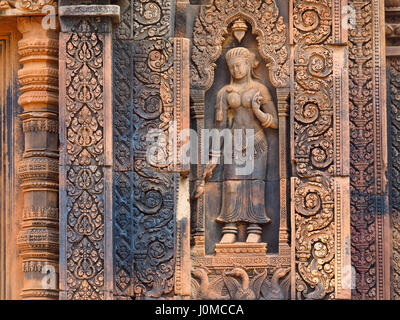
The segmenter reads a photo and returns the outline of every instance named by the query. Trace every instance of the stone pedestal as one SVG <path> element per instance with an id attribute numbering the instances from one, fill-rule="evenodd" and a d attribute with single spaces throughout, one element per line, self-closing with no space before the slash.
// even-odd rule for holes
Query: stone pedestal
<path id="1" fill-rule="evenodd" d="M 265 256 L 267 251 L 267 243 L 234 243 L 232 244 L 216 244 L 215 251 L 217 256 L 236 255 L 240 255 Z"/>

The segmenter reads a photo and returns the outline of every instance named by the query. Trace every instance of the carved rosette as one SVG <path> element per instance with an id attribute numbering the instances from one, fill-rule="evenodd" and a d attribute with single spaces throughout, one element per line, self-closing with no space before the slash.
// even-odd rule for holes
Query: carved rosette
<path id="1" fill-rule="evenodd" d="M 58 298 L 58 252 L 59 248 L 58 221 L 58 175 L 59 171 L 58 150 L 58 33 L 54 31 L 47 31 L 42 28 L 41 18 L 18 18 L 18 28 L 22 35 L 22 39 L 18 44 L 18 50 L 23 67 L 18 73 L 21 95 L 18 102 L 24 109 L 22 116 L 23 128 L 25 139 L 25 147 L 23 157 L 18 166 L 18 174 L 22 182 L 21 187 L 24 194 L 24 208 L 21 225 L 22 229 L 18 236 L 17 243 L 23 261 L 24 285 L 21 295 L 24 299 L 53 299 Z"/>
<path id="2" fill-rule="evenodd" d="M 292 217 L 294 254 L 296 279 L 293 298 L 302 299 L 321 299 L 334 297 L 335 283 L 335 247 L 334 182 L 333 178 L 334 150 L 333 123 L 333 51 L 329 45 L 331 40 L 332 32 L 332 5 L 330 0 L 309 1 L 295 0 L 294 5 L 293 17 L 294 27 L 294 72 L 296 83 L 294 93 L 294 162 L 297 178 L 292 178 L 292 195 L 294 210 Z"/>

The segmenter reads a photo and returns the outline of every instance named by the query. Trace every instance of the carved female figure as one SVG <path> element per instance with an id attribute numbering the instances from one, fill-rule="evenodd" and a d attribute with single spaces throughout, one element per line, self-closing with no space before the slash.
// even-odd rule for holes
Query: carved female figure
<path id="1" fill-rule="evenodd" d="M 236 242 L 238 231 L 238 224 L 243 223 L 247 224 L 247 243 L 260 243 L 262 230 L 260 225 L 270 223 L 270 218 L 266 215 L 265 202 L 265 188 L 267 172 L 267 155 L 268 147 L 266 133 L 264 128 L 278 128 L 278 120 L 275 107 L 268 88 L 258 81 L 254 71 L 258 63 L 254 54 L 244 47 L 238 47 L 227 51 L 226 60 L 232 81 L 218 92 L 216 108 L 216 121 L 218 127 L 227 127 L 231 130 L 242 130 L 244 136 L 247 129 L 252 129 L 254 133 L 254 169 L 252 173 L 247 175 L 238 175 L 236 169 L 238 165 L 234 160 L 232 164 L 223 164 L 222 206 L 217 221 L 224 224 L 222 231 L 223 235 L 220 243 L 232 243 Z M 199 197 L 203 193 L 205 180 L 211 177 L 216 165 L 214 160 L 204 168 L 203 180 L 197 188 L 195 197 Z"/>

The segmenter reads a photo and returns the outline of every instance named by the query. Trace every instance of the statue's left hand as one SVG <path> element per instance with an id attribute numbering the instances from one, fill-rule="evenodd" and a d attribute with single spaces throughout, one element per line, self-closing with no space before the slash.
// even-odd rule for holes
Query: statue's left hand
<path id="1" fill-rule="evenodd" d="M 252 103 L 252 107 L 254 111 L 259 111 L 261 107 L 262 103 L 262 98 L 259 91 L 253 96 Z"/>

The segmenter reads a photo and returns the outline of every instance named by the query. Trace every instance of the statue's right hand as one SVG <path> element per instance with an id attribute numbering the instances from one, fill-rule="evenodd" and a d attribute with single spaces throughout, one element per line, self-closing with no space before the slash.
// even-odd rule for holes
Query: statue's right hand
<path id="1" fill-rule="evenodd" d="M 196 183 L 196 188 L 195 186 L 194 191 L 192 195 L 192 199 L 197 199 L 201 197 L 204 193 L 205 189 L 205 181 L 203 180 L 201 180 Z"/>
<path id="2" fill-rule="evenodd" d="M 210 162 L 206 167 L 203 175 L 204 179 L 205 180 L 209 180 L 211 177 L 215 168 L 216 168 L 216 164 Z"/>
<path id="3" fill-rule="evenodd" d="M 210 179 L 212 176 L 213 172 L 218 164 L 211 162 L 209 162 L 206 166 L 203 173 L 202 179 L 197 182 L 193 192 L 192 199 L 197 199 L 201 197 L 204 193 L 205 189 L 205 185 L 206 181 Z"/>

